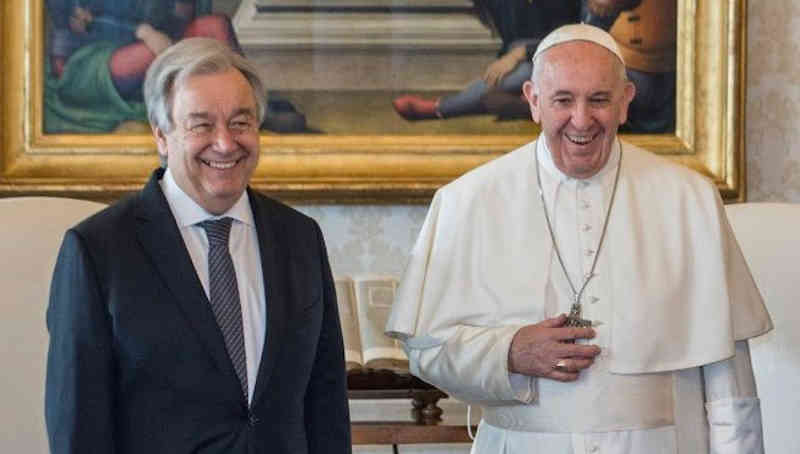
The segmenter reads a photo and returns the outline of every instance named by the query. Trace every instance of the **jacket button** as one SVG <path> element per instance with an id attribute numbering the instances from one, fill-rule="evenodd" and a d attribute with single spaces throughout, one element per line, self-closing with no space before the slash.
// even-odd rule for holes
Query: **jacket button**
<path id="1" fill-rule="evenodd" d="M 248 422 L 249 426 L 254 427 L 260 422 L 260 420 L 254 413 L 250 412 L 248 415 Z"/>

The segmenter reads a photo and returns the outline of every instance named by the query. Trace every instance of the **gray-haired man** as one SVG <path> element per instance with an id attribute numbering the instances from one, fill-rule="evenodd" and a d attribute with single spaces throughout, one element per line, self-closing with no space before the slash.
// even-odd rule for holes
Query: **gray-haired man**
<path id="1" fill-rule="evenodd" d="M 150 121 L 164 167 L 156 170 L 143 190 L 84 221 L 66 233 L 54 274 L 47 317 L 51 337 L 46 384 L 46 420 L 52 453 L 345 453 L 351 451 L 343 349 L 332 279 L 322 235 L 315 221 L 246 187 L 259 160 L 259 125 L 264 113 L 265 91 L 256 70 L 248 61 L 214 39 L 185 39 L 162 53 L 149 69 L 144 89 Z"/>

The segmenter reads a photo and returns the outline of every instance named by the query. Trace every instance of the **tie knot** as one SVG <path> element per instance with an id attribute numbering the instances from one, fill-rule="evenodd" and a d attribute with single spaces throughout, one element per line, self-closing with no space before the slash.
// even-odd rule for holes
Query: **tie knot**
<path id="1" fill-rule="evenodd" d="M 212 220 L 211 219 L 201 222 L 199 225 L 205 229 L 208 238 L 209 245 L 218 245 L 222 244 L 227 245 L 231 226 L 233 218 L 228 217 Z"/>

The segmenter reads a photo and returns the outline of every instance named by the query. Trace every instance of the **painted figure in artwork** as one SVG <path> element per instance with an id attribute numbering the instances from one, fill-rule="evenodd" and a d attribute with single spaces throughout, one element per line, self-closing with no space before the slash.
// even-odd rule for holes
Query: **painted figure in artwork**
<path id="1" fill-rule="evenodd" d="M 483 76 L 458 93 L 436 99 L 427 99 L 414 95 L 401 96 L 393 101 L 394 109 L 404 118 L 411 121 L 426 119 L 447 118 L 488 113 L 483 101 L 491 90 L 506 102 L 512 111 L 517 106 L 527 110 L 527 105 L 521 98 L 521 86 L 530 76 L 531 71 L 530 60 L 540 40 L 551 31 L 560 26 L 578 21 L 580 9 L 578 0 L 473 0 L 475 13 L 481 22 L 503 41 L 498 54 L 498 58 L 487 67 Z"/>
<path id="2" fill-rule="evenodd" d="M 238 50 L 238 44 L 227 16 L 211 14 L 211 0 L 47 0 L 47 6 L 52 28 L 49 40 L 47 61 L 49 65 L 45 94 L 45 132 L 109 132 L 127 120 L 146 121 L 141 89 L 146 70 L 157 55 L 173 43 L 186 37 L 199 36 L 215 38 Z"/>
<path id="3" fill-rule="evenodd" d="M 619 130 L 623 132 L 646 133 L 660 133 L 674 131 L 676 114 L 675 107 L 676 91 L 677 41 L 677 0 L 640 0 L 629 2 L 608 30 L 618 44 L 626 62 L 627 77 L 635 84 L 637 93 L 629 108 L 628 120 Z M 602 3 L 597 0 L 588 3 Z"/>
<path id="4" fill-rule="evenodd" d="M 91 133 L 130 131 L 129 126 L 138 124 L 146 130 L 146 115 L 142 97 L 142 84 L 147 70 L 156 57 L 175 42 L 191 37 L 209 37 L 225 43 L 237 52 L 242 53 L 229 17 L 212 13 L 212 0 L 47 0 L 47 10 L 51 26 L 47 48 L 44 128 L 46 133 L 61 133 L 68 132 Z M 265 124 L 276 119 L 272 107 L 282 107 L 287 103 L 271 99 Z M 304 116 L 289 108 L 295 128 L 298 120 L 305 124 Z"/>
<path id="5" fill-rule="evenodd" d="M 405 95 L 394 99 L 393 105 L 398 114 L 407 120 L 443 119 L 469 115 L 493 114 L 502 119 L 529 119 L 530 111 L 520 89 L 529 77 L 531 72 L 531 59 L 542 37 L 559 26 L 580 21 L 607 30 L 617 40 L 626 56 L 628 76 L 637 87 L 637 98 L 632 102 L 630 120 L 620 130 L 628 132 L 666 132 L 674 129 L 676 30 L 676 0 L 473 0 L 475 12 L 480 21 L 503 41 L 497 59 L 487 67 L 482 77 L 457 93 L 434 99 L 428 99 L 415 95 Z"/>

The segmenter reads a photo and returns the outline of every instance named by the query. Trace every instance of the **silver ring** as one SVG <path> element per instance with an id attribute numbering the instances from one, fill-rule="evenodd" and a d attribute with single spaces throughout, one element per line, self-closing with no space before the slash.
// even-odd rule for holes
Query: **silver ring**
<path id="1" fill-rule="evenodd" d="M 567 364 L 566 360 L 562 359 L 561 358 L 553 367 L 553 369 L 557 371 L 563 372 L 567 372 Z"/>

